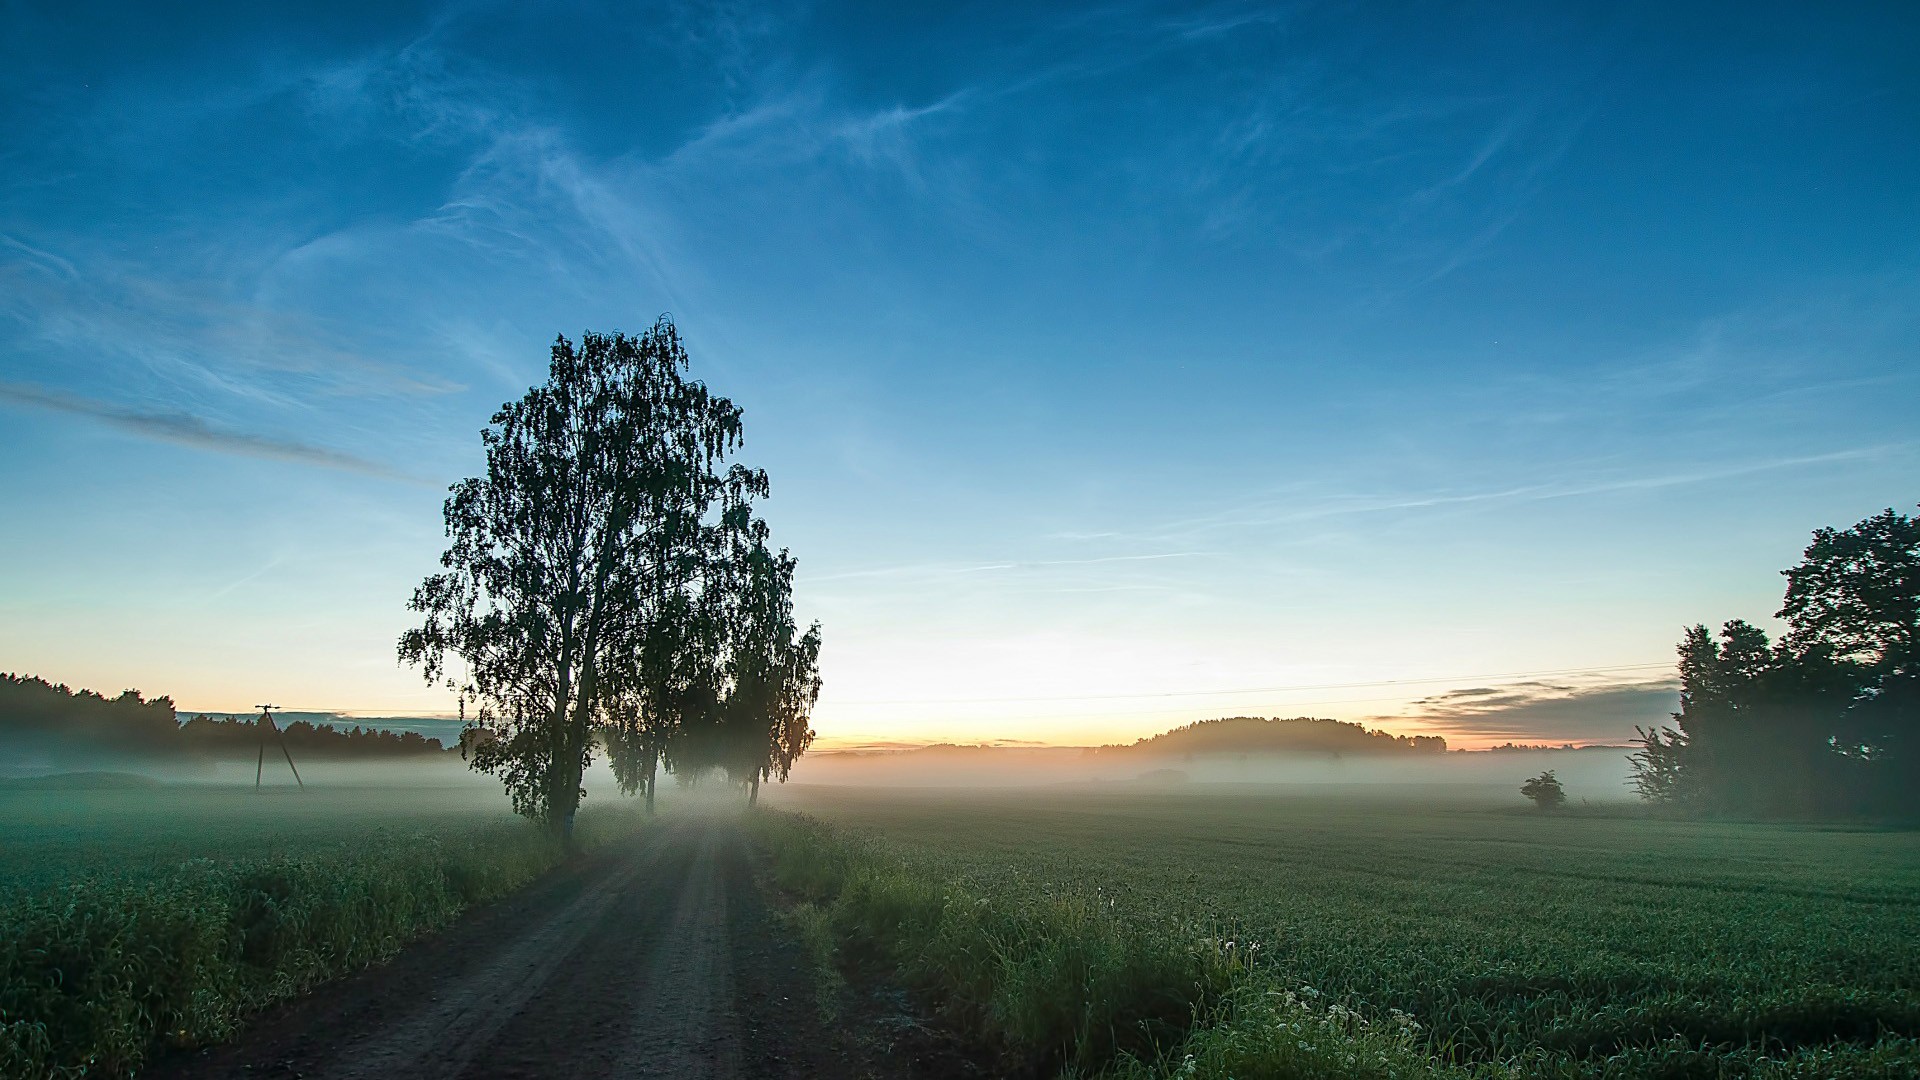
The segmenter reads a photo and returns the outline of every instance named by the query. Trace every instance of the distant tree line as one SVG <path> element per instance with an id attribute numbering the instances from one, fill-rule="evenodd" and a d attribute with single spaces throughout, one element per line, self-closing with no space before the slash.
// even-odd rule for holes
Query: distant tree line
<path id="1" fill-rule="evenodd" d="M 1445 738 L 1434 736 L 1398 736 L 1350 722 L 1306 717 L 1287 718 L 1231 717 L 1194 722 L 1126 745 L 1100 747 L 1099 753 L 1138 753 L 1181 756 L 1278 753 L 1293 754 L 1360 755 L 1445 753 Z"/>
<path id="2" fill-rule="evenodd" d="M 368 728 L 358 725 L 346 727 L 300 720 L 277 724 L 288 747 L 297 756 L 346 759 L 363 759 L 441 755 L 449 752 L 437 738 L 427 738 L 415 732 Z M 193 716 L 181 726 L 181 735 L 190 749 L 216 756 L 248 756 L 258 746 L 260 734 L 256 718 L 226 716 L 220 719 L 202 714 Z"/>
<path id="3" fill-rule="evenodd" d="M 651 798 L 662 767 L 684 776 L 719 770 L 757 796 L 763 779 L 783 780 L 815 736 L 808 722 L 818 690 L 819 627 L 799 628 L 792 607 L 793 557 L 774 546 L 754 503 L 770 492 L 766 473 L 731 461 L 742 441 L 741 409 L 686 375 L 689 359 L 674 324 L 664 317 L 641 335 L 586 333 L 577 344 L 561 336 L 551 349 L 547 381 L 501 407 L 481 434 L 486 472 L 455 484 L 443 508 L 449 547 L 409 602 L 423 621 L 398 641 L 399 657 L 456 692 L 462 711 L 485 735 L 463 740 L 475 767 L 500 777 L 516 810 L 569 839 L 587 765 L 604 751 L 623 790 Z"/>
<path id="4" fill-rule="evenodd" d="M 108 759 L 151 758 L 245 758 L 255 753 L 261 737 L 254 718 L 195 716 L 182 724 L 173 701 L 165 696 L 148 699 L 133 689 L 111 698 L 89 690 L 76 690 L 37 677 L 0 674 L 0 744 L 7 747 L 16 761 L 37 756 L 54 765 L 85 764 Z M 297 757 L 362 759 L 443 754 L 441 742 L 410 732 L 337 727 L 298 719 L 281 727 L 287 746 Z"/>
<path id="5" fill-rule="evenodd" d="M 1687 630 L 1678 647 L 1682 705 L 1671 726 L 1639 730 L 1638 748 L 1630 757 L 1636 791 L 1649 801 L 1733 814 L 1910 816 L 1920 812 L 1920 521 L 1889 509 L 1844 530 L 1818 529 L 1797 565 L 1783 572 L 1788 584 L 1778 616 L 1788 629 L 1778 640 L 1743 620 L 1728 621 L 1717 634 L 1700 624 Z"/>

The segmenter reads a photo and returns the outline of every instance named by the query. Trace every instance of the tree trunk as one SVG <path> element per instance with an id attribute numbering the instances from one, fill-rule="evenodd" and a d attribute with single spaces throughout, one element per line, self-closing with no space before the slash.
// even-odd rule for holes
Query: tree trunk
<path id="1" fill-rule="evenodd" d="M 756 771 L 750 782 L 749 795 L 749 808 L 756 807 L 760 788 L 760 777 Z"/>
<path id="2" fill-rule="evenodd" d="M 569 739 L 569 757 L 559 770 L 564 785 L 559 806 L 555 809 L 560 811 L 560 837 L 565 852 L 570 855 L 575 853 L 574 826 L 580 800 L 580 789 L 582 768 L 578 749 L 572 746 Z"/>
<path id="3" fill-rule="evenodd" d="M 657 758 L 650 753 L 646 760 L 642 783 L 644 789 L 647 814 L 652 815 L 655 811 L 655 798 Z"/>

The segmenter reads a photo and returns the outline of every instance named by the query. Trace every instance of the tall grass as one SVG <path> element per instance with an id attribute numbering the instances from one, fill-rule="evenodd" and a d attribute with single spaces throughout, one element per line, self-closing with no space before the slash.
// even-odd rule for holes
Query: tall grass
<path id="1" fill-rule="evenodd" d="M 1063 893 L 1013 898 L 990 898 L 910 871 L 881 844 L 794 814 L 765 814 L 755 824 L 771 855 L 777 883 L 812 905 L 851 964 L 883 963 L 940 1002 L 946 1021 L 978 1037 L 1008 1060 L 1044 1070 L 1096 1071 L 1126 1057 L 1155 1057 L 1179 1042 L 1199 1017 L 1220 1001 L 1246 967 L 1242 958 L 1198 927 L 1154 937 L 1133 934 L 1106 914 L 1099 899 Z"/>
<path id="2" fill-rule="evenodd" d="M 128 1076 L 162 1046 L 201 1046 L 231 1036 L 248 1013 L 390 956 L 408 941 L 444 926 L 467 907 L 519 888 L 556 863 L 562 853 L 543 831 L 527 823 L 494 821 L 453 835 L 381 830 L 267 857 L 220 862 L 204 859 L 104 873 L 56 886 L 16 889 L 0 898 L 0 1077 Z M 579 833 L 591 844 L 631 827 L 628 814 L 583 814 Z"/>
<path id="3" fill-rule="evenodd" d="M 1193 920 L 1178 909 L 1106 900 L 1125 883 L 1094 884 L 1057 864 L 1044 880 L 1008 868 L 1000 873 L 947 872 L 938 853 L 887 842 L 793 814 L 765 814 L 758 823 L 776 881 L 808 906 L 809 937 L 829 936 L 845 965 L 869 964 L 896 973 L 944 1012 L 947 1021 L 1002 1055 L 1004 1072 L 1148 1078 L 1184 1077 L 1244 1080 L 1539 1077 L 1578 1080 L 1641 1078 L 1913 1077 L 1920 1053 L 1902 1012 L 1864 989 L 1816 1009 L 1805 991 L 1781 991 L 1801 1003 L 1806 1039 L 1789 1044 L 1781 1015 L 1744 1015 L 1747 1004 L 1703 996 L 1691 1008 L 1719 1026 L 1702 1036 L 1696 1018 L 1661 1013 L 1667 999 L 1622 986 L 1580 1009 L 1549 985 L 1528 991 L 1519 1013 L 1486 1013 L 1483 1024 L 1510 1030 L 1503 1050 L 1463 1036 L 1458 1019 L 1472 1002 L 1435 1002 L 1420 1020 L 1391 1007 L 1306 984 L 1295 959 L 1276 957 L 1230 926 Z M 1841 1021 L 1865 1009 L 1877 1019 L 1861 1031 Z M 1597 1041 L 1587 1029 L 1597 1025 L 1625 1033 Z M 1435 989 L 1444 993 L 1449 973 L 1435 971 Z M 1355 952 L 1356 964 L 1380 959 Z M 1293 932 L 1314 934 L 1310 921 Z"/>

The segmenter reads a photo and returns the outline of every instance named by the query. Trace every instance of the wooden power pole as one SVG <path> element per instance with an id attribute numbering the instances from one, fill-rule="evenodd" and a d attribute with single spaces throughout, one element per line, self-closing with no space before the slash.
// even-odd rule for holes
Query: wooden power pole
<path id="1" fill-rule="evenodd" d="M 256 790 L 260 790 L 264 763 L 266 734 L 270 729 L 277 739 L 298 786 L 304 791 L 304 784 L 300 777 L 284 738 L 273 718 L 271 710 L 277 706 L 270 704 L 257 706 L 263 711 L 255 726 L 260 727 L 259 738 L 259 751 L 256 769 Z"/>

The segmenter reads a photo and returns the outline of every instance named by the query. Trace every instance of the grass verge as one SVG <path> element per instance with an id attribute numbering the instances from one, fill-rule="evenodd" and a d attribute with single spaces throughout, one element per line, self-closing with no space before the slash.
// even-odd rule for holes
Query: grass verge
<path id="1" fill-rule="evenodd" d="M 159 1047 L 206 1045 L 232 1036 L 247 1013 L 391 956 L 414 938 L 443 927 L 471 905 L 497 898 L 528 883 L 560 860 L 560 849 L 543 831 L 525 822 L 494 822 L 454 836 L 387 829 L 291 854 L 223 862 L 201 859 L 118 874 L 98 874 L 56 887 L 18 890 L 0 902 L 0 1077 L 129 1076 Z M 583 814 L 576 832 L 584 847 L 602 843 L 632 828 L 635 818 L 623 810 Z"/>
<path id="2" fill-rule="evenodd" d="M 942 1019 L 1011 1060 L 1049 1071 L 1096 1072 L 1128 1060 L 1157 1060 L 1228 994 L 1246 965 L 1218 940 L 1201 933 L 1148 938 L 1133 934 L 1103 911 L 1098 899 L 1059 894 L 1003 902 L 912 873 L 878 841 L 841 832 L 799 814 L 757 814 L 755 826 L 771 853 L 773 875 L 781 888 L 802 897 L 810 948 L 818 954 L 824 937 L 852 964 L 880 962 L 941 1004 Z"/>
<path id="3" fill-rule="evenodd" d="M 1673 1018 L 1641 1019 L 1649 1034 L 1628 1043 L 1571 1053 L 1552 1038 L 1518 1043 L 1497 1058 L 1465 1053 L 1454 1037 L 1426 1028 L 1405 1013 L 1315 991 L 1249 948 L 1234 928 L 1148 913 L 1116 913 L 1098 890 L 1026 885 L 1004 888 L 929 871 L 929 862 L 884 841 L 794 814 L 765 812 L 755 819 L 777 885 L 801 899 L 810 951 L 895 974 L 937 1007 L 945 1021 L 1002 1058 L 1004 1071 L 1146 1080 L 1177 1077 L 1247 1080 L 1541 1077 L 1553 1080 L 1609 1080 L 1644 1077 L 1779 1080 L 1789 1077 L 1910 1078 L 1920 1055 L 1913 1040 L 1883 1029 L 1863 1043 L 1833 1040 L 1781 1047 L 1778 1023 L 1768 1021 L 1772 1044 L 1737 1035 L 1700 1039 Z"/>

